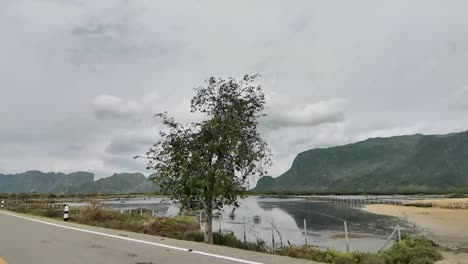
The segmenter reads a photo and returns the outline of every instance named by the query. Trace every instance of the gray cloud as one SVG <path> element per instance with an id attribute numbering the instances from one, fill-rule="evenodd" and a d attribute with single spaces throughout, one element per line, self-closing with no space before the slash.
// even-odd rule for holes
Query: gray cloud
<path id="1" fill-rule="evenodd" d="M 0 172 L 15 172 L 31 169 L 71 171 L 76 170 L 89 170 L 102 177 L 114 172 L 144 170 L 144 163 L 130 159 L 134 152 L 145 151 L 159 127 L 157 119 L 151 118 L 156 112 L 167 111 L 180 121 L 201 120 L 202 116 L 189 114 L 189 102 L 194 90 L 209 76 L 237 77 L 247 73 L 262 73 L 261 83 L 268 97 L 268 117 L 261 123 L 261 132 L 275 153 L 274 164 L 270 171 L 274 177 L 287 169 L 298 152 L 313 148 L 349 143 L 369 137 L 413 133 L 444 133 L 468 129 L 467 87 L 468 83 L 468 3 L 464 1 L 390 1 L 383 3 L 370 0 L 350 1 L 236 1 L 219 3 L 215 1 L 189 1 L 168 4 L 162 1 L 101 0 L 103 1 L 7 1 L 0 9 L 0 52 L 2 75 L 0 79 Z"/>
<path id="2" fill-rule="evenodd" d="M 129 133 L 118 135 L 112 138 L 111 142 L 110 142 L 105 151 L 110 154 L 119 155 L 123 154 L 128 156 L 133 155 L 133 156 L 138 155 L 142 155 L 149 149 L 151 145 L 155 143 L 158 137 L 156 131 L 152 133 Z"/>
<path id="3" fill-rule="evenodd" d="M 125 101 L 117 97 L 110 95 L 98 95 L 93 101 L 93 109 L 95 116 L 99 119 L 119 119 L 139 121 L 141 118 L 142 110 L 142 106 L 137 102 L 129 101 Z"/>
<path id="4" fill-rule="evenodd" d="M 332 99 L 316 102 L 305 104 L 302 105 L 291 101 L 286 101 L 283 97 L 282 102 L 274 104 L 269 107 L 269 115 L 266 116 L 262 124 L 268 129 L 286 127 L 316 126 L 327 123 L 337 123 L 345 121 L 345 110 L 344 108 L 345 100 L 341 99 Z"/>

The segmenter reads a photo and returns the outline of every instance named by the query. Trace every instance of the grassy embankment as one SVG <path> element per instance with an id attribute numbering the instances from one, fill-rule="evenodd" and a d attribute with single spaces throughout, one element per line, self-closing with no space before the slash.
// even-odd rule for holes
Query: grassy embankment
<path id="1" fill-rule="evenodd" d="M 237 239 L 232 233 L 226 234 L 215 233 L 214 238 L 215 244 L 255 251 L 306 259 L 327 263 L 348 264 L 430 264 L 442 258 L 434 243 L 424 238 L 414 237 L 407 237 L 400 243 L 394 245 L 390 250 L 380 253 L 366 253 L 360 252 L 344 253 L 333 250 L 322 250 L 312 247 L 306 247 L 288 246 L 271 252 L 262 240 L 257 243 L 244 243 Z M 190 216 L 169 218 L 165 217 L 153 217 L 149 211 L 143 211 L 142 216 L 138 213 L 130 214 L 123 214 L 94 205 L 83 208 L 71 208 L 70 215 L 70 221 L 83 224 L 101 227 L 128 231 L 172 238 L 199 242 L 203 241 L 203 235 L 195 218 Z M 44 206 L 21 205 L 9 209 L 17 212 L 59 219 L 63 218 L 63 209 Z"/>
<path id="2" fill-rule="evenodd" d="M 204 236 L 195 217 L 191 216 L 165 217 L 160 217 L 152 216 L 152 211 L 143 208 L 140 216 L 140 210 L 133 210 L 133 213 L 121 213 L 117 211 L 103 208 L 97 204 L 86 207 L 80 208 L 70 208 L 69 217 L 70 222 L 100 227 L 146 234 L 183 240 L 201 242 L 204 240 Z M 63 219 L 63 208 L 55 208 L 48 206 L 42 206 L 27 204 L 22 204 L 8 209 L 15 212 L 59 219 Z M 215 233 L 214 240 L 215 244 L 255 251 L 264 252 L 268 251 L 263 243 L 244 243 L 239 240 L 232 234 L 221 234 Z"/>

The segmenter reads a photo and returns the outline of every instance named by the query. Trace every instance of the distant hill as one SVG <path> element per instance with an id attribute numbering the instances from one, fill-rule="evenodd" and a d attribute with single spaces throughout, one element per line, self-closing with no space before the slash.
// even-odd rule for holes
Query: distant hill
<path id="1" fill-rule="evenodd" d="M 157 190 L 154 184 L 149 181 L 142 173 L 127 173 L 115 174 L 109 177 L 94 181 L 94 174 L 87 172 L 77 172 L 68 174 L 51 172 L 47 173 L 39 171 L 28 171 L 23 173 L 5 175 L 0 173 L 0 193 L 28 193 L 32 192 L 41 193 L 116 193 L 153 192 Z"/>
<path id="2" fill-rule="evenodd" d="M 437 192 L 463 190 L 468 190 L 468 132 L 443 135 L 421 135 L 401 136 L 386 138 L 374 138 L 353 144 L 323 149 L 314 149 L 300 153 L 294 160 L 291 168 L 279 177 L 273 178 L 268 176 L 260 179 L 254 191 L 262 192 L 275 191 L 333 192 Z"/>

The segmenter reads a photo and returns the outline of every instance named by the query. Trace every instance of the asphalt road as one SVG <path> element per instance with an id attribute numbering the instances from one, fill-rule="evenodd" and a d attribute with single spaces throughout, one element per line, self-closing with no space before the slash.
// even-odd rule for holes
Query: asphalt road
<path id="1" fill-rule="evenodd" d="M 262 263 L 283 264 L 314 263 L 308 261 L 253 252 L 192 242 L 176 240 L 128 232 L 92 227 L 31 216 L 22 215 L 0 210 L 0 264 L 4 262 L 8 264 L 90 264 L 94 263 L 105 264 L 174 264 L 179 263 L 195 264 L 236 263 L 255 264 Z"/>

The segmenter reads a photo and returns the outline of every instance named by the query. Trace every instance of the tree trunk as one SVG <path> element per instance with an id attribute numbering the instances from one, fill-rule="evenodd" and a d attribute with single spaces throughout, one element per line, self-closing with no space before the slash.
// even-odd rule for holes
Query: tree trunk
<path id="1" fill-rule="evenodd" d="M 206 216 L 205 225 L 204 242 L 206 243 L 213 244 L 213 240 L 212 221 L 212 215 L 213 217 L 212 210 L 212 205 L 210 201 L 206 206 L 205 210 Z"/>

